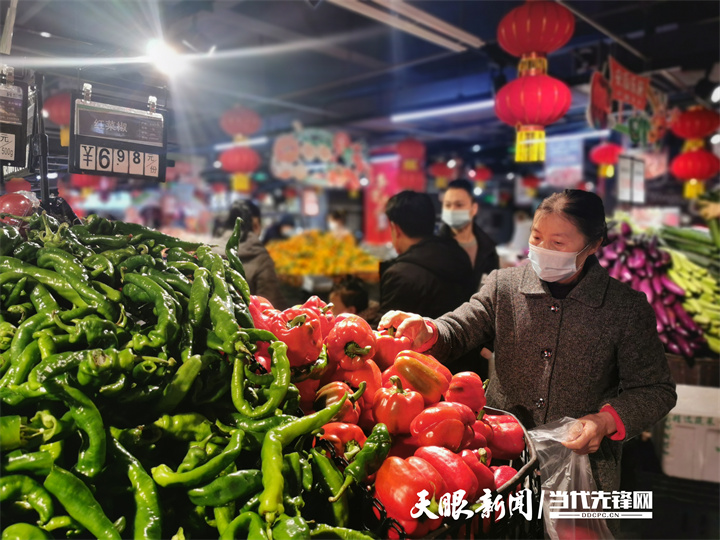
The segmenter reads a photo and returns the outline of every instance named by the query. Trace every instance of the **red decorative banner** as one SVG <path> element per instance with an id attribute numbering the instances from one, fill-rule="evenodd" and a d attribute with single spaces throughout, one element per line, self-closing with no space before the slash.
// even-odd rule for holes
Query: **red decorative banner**
<path id="1" fill-rule="evenodd" d="M 613 100 L 623 103 L 627 103 L 636 109 L 643 110 L 646 108 L 648 88 L 650 83 L 649 78 L 637 75 L 627 69 L 617 62 L 613 57 L 609 57 L 610 65 L 610 84 L 612 91 L 612 96 Z"/>
<path id="2" fill-rule="evenodd" d="M 389 225 L 385 212 L 385 206 L 389 198 L 400 190 L 398 186 L 399 164 L 397 160 L 372 164 L 372 178 L 370 186 L 364 190 L 365 204 L 364 213 L 366 217 L 364 221 L 365 236 L 364 241 L 370 244 L 384 244 L 391 241 Z"/>

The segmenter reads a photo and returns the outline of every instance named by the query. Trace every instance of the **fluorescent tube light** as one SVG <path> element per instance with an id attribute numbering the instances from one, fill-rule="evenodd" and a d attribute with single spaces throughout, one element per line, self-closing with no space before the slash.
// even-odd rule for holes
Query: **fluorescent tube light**
<path id="1" fill-rule="evenodd" d="M 328 0 L 328 2 L 343 8 L 350 10 L 421 38 L 456 52 L 464 52 L 467 47 L 438 35 L 428 30 L 423 29 L 411 22 L 391 14 L 355 0 Z"/>
<path id="2" fill-rule="evenodd" d="M 611 130 L 607 129 L 608 130 L 596 130 L 577 133 L 573 134 L 552 136 L 546 138 L 546 142 L 553 142 L 569 140 L 579 140 L 591 138 L 600 138 L 609 136 L 611 134 Z"/>
<path id="3" fill-rule="evenodd" d="M 384 163 L 398 161 L 399 159 L 399 154 L 382 154 L 370 157 L 369 160 L 372 163 Z"/>
<path id="4" fill-rule="evenodd" d="M 213 148 L 217 151 L 225 150 L 234 147 L 249 146 L 260 146 L 265 144 L 269 141 L 268 137 L 264 136 L 257 137 L 248 139 L 241 141 L 216 144 Z"/>
<path id="5" fill-rule="evenodd" d="M 396 114 L 390 117 L 391 121 L 397 123 L 432 117 L 452 115 L 470 111 L 488 109 L 494 107 L 494 99 L 485 100 L 457 105 L 442 107 L 420 111 Z"/>

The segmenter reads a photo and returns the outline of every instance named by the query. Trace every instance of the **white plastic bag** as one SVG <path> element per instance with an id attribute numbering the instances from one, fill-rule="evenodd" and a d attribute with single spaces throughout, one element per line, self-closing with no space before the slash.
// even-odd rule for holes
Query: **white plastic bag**
<path id="1" fill-rule="evenodd" d="M 578 436 L 582 428 L 576 419 L 566 417 L 557 421 L 539 427 L 529 432 L 538 456 L 543 492 L 543 517 L 545 525 L 546 537 L 552 540 L 575 540 L 612 539 L 613 536 L 603 519 L 560 518 L 551 516 L 551 512 L 583 512 L 582 506 L 573 508 L 571 501 L 568 509 L 560 508 L 559 497 L 562 492 L 571 497 L 571 492 L 590 491 L 597 491 L 588 456 L 578 454 L 563 446 L 560 441 L 572 440 Z M 550 492 L 555 492 L 553 497 Z"/>

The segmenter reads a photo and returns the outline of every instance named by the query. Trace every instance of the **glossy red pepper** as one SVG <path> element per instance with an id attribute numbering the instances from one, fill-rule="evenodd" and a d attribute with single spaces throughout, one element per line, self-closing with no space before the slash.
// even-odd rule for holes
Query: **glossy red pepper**
<path id="1" fill-rule="evenodd" d="M 331 422 L 323 426 L 323 434 L 317 437 L 326 440 L 334 446 L 336 454 L 350 461 L 363 446 L 367 438 L 361 428 L 354 424 L 342 422 Z"/>
<path id="2" fill-rule="evenodd" d="M 293 383 L 299 389 L 300 399 L 299 406 L 306 415 L 314 411 L 313 405 L 317 391 L 320 387 L 321 381 L 316 379 L 309 378 L 302 381 Z"/>
<path id="3" fill-rule="evenodd" d="M 502 465 L 504 466 L 491 466 L 490 468 L 493 473 L 495 481 L 496 486 L 498 490 L 505 486 L 507 483 L 511 482 L 517 473 L 517 472 L 513 467 Z M 518 491 L 521 487 L 519 483 L 512 491 Z"/>
<path id="4" fill-rule="evenodd" d="M 358 388 L 362 382 L 366 382 L 366 389 L 359 401 L 362 410 L 358 424 L 364 429 L 371 430 L 376 423 L 372 408 L 375 393 L 381 388 L 382 375 L 379 368 L 373 360 L 367 360 L 362 368 L 355 370 L 344 370 L 337 367 L 324 376 L 322 381 L 341 381 L 346 383 L 354 390 Z"/>
<path id="5" fill-rule="evenodd" d="M 439 402 L 442 396 L 448 389 L 452 375 L 448 368 L 443 365 L 431 356 L 404 349 L 396 358 L 394 364 L 383 372 L 383 385 L 388 387 L 390 377 L 396 375 L 400 377 L 404 388 L 409 388 L 422 394 L 426 405 L 431 405 Z"/>
<path id="6" fill-rule="evenodd" d="M 335 317 L 332 311 L 332 307 L 319 298 L 318 296 L 314 295 L 309 298 L 302 306 L 302 307 L 314 310 L 318 315 L 321 324 L 322 336 L 328 336 L 335 323 Z"/>
<path id="7" fill-rule="evenodd" d="M 390 327 L 379 331 L 375 331 L 376 341 L 376 351 L 374 359 L 382 371 L 392 366 L 398 354 L 402 351 L 412 349 L 412 340 L 405 336 L 398 338 L 395 337 L 396 328 Z"/>
<path id="8" fill-rule="evenodd" d="M 425 491 L 427 500 L 432 501 L 429 510 L 437 515 L 437 502 L 448 490 L 445 481 L 441 475 L 430 463 L 418 457 L 410 457 L 406 459 L 393 456 L 387 458 L 377 473 L 375 484 L 376 497 L 383 503 L 389 517 L 395 519 L 399 522 L 410 537 L 416 538 L 424 536 L 429 532 L 438 528 L 442 522 L 442 518 L 432 519 L 423 514 L 415 518 L 411 515 L 419 501 L 419 493 Z"/>
<path id="9" fill-rule="evenodd" d="M 465 449 L 460 454 L 462 458 L 474 473 L 478 481 L 478 495 L 483 494 L 483 490 L 487 488 L 493 492 L 496 488 L 494 474 L 492 470 L 483 462 L 481 457 L 477 451 Z"/>
<path id="10" fill-rule="evenodd" d="M 257 345 L 257 349 L 254 355 L 256 361 L 265 369 L 267 373 L 271 373 L 271 354 L 269 350 L 270 342 L 259 341 L 255 344 Z"/>
<path id="11" fill-rule="evenodd" d="M 255 327 L 261 329 L 270 330 L 270 320 L 280 310 L 276 310 L 265 298 L 258 296 L 251 296 L 248 308 Z"/>
<path id="12" fill-rule="evenodd" d="M 310 309 L 302 308 L 292 308 L 276 313 L 271 317 L 269 330 L 274 333 L 278 340 L 285 342 L 288 347 L 288 357 L 290 361 L 291 367 L 301 367 L 316 362 L 322 350 L 322 336 L 320 322 L 317 313 Z"/>
<path id="13" fill-rule="evenodd" d="M 463 403 L 468 406 L 477 414 L 485 407 L 486 403 L 485 390 L 482 379 L 477 373 L 468 371 L 455 374 L 450 381 L 450 385 L 444 396 L 446 401 Z"/>
<path id="14" fill-rule="evenodd" d="M 372 359 L 375 352 L 375 337 L 369 324 L 363 319 L 356 315 L 350 315 L 334 326 L 325 340 L 329 362 L 338 364 L 340 368 L 348 371 L 362 368 L 367 360 Z"/>
<path id="15" fill-rule="evenodd" d="M 459 454 L 453 452 L 446 448 L 438 446 L 422 446 L 415 452 L 415 456 L 426 460 L 441 474 L 446 483 L 448 490 L 453 493 L 459 490 L 465 491 L 465 498 L 471 505 L 476 499 L 479 483 L 475 474 Z"/>
<path id="16" fill-rule="evenodd" d="M 346 384 L 342 382 L 336 381 L 327 384 L 319 389 L 316 394 L 313 406 L 316 411 L 326 408 L 342 400 L 346 393 L 350 394 L 350 398 L 346 399 L 340 411 L 335 417 L 336 421 L 341 422 L 357 424 L 361 413 L 361 409 L 350 387 Z"/>
<path id="17" fill-rule="evenodd" d="M 388 388 L 381 388 L 376 392 L 372 409 L 376 421 L 384 423 L 392 435 L 409 434 L 411 421 L 424 410 L 424 401 L 422 395 L 412 390 L 404 390 L 399 377 L 394 376 L 390 379 L 396 387 Z"/>
<path id="18" fill-rule="evenodd" d="M 525 448 L 524 433 L 522 427 L 514 417 L 509 415 L 484 415 L 483 419 L 492 427 L 493 435 L 492 439 L 488 441 L 488 446 L 492 451 L 493 457 L 497 459 L 510 460 L 517 459 Z"/>
<path id="19" fill-rule="evenodd" d="M 424 410 L 414 418 L 410 425 L 410 431 L 420 446 L 441 446 L 449 449 L 454 452 L 467 447 L 474 437 L 474 433 L 471 427 L 475 420 L 472 410 L 463 404 L 447 402 L 441 402 Z"/>
<path id="20" fill-rule="evenodd" d="M 482 447 L 484 448 L 479 448 L 475 450 L 478 454 L 481 461 L 483 463 L 489 467 L 492 461 L 492 451 L 486 447 Z"/>
<path id="21" fill-rule="evenodd" d="M 417 439 L 410 435 L 398 435 L 392 437 L 392 445 L 389 454 L 391 456 L 396 456 L 405 459 L 413 455 L 420 445 L 418 444 Z"/>

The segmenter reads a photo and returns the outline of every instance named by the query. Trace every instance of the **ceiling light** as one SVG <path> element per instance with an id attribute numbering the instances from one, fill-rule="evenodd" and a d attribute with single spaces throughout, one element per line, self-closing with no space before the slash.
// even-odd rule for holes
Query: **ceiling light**
<path id="1" fill-rule="evenodd" d="M 494 107 L 494 99 L 473 102 L 457 105 L 442 107 L 420 111 L 396 114 L 390 117 L 391 121 L 396 123 L 432 117 L 452 115 L 470 111 L 488 109 Z"/>
<path id="2" fill-rule="evenodd" d="M 40 36 L 44 38 L 48 38 L 52 37 L 52 34 L 48 32 L 40 32 Z"/>
<path id="3" fill-rule="evenodd" d="M 222 167 L 222 165 L 221 161 L 217 160 L 215 162 L 214 160 L 213 167 L 217 169 L 218 169 Z"/>
<path id="4" fill-rule="evenodd" d="M 483 189 L 479 187 L 475 187 L 473 191 L 475 196 L 479 196 L 482 195 L 483 191 Z"/>
<path id="5" fill-rule="evenodd" d="M 552 136 L 546 138 L 546 142 L 554 142 L 572 140 L 579 140 L 591 138 L 601 138 L 610 136 L 611 130 L 595 130 L 582 132 L 573 134 Z"/>
<path id="6" fill-rule="evenodd" d="M 265 136 L 256 137 L 247 139 L 240 141 L 236 141 L 225 143 L 216 144 L 213 148 L 217 151 L 224 150 L 235 147 L 256 146 L 260 146 L 268 143 L 269 139 Z"/>
<path id="7" fill-rule="evenodd" d="M 43 108 L 42 113 L 43 118 L 49 118 L 49 113 L 45 108 L 44 110 Z"/>
<path id="8" fill-rule="evenodd" d="M 372 156 L 368 159 L 372 163 L 383 163 L 394 162 L 399 159 L 399 154 L 378 154 L 380 155 Z"/>
<path id="9" fill-rule="evenodd" d="M 456 52 L 463 52 L 467 50 L 467 47 L 443 37 L 431 31 L 424 29 L 409 21 L 355 0 L 328 0 L 328 2 L 368 17 L 436 44 Z"/>
<path id="10" fill-rule="evenodd" d="M 451 159 L 447 162 L 447 166 L 450 168 L 454 168 L 457 164 L 457 162 L 455 159 Z"/>
<path id="11" fill-rule="evenodd" d="M 368 178 L 364 177 L 363 177 L 361 178 L 360 178 L 359 182 L 361 186 L 367 186 L 369 185 L 369 181 Z"/>
<path id="12" fill-rule="evenodd" d="M 711 144 L 715 145 L 720 144 L 720 133 L 713 135 L 710 140 Z"/>
<path id="13" fill-rule="evenodd" d="M 180 73 L 184 68 L 184 62 L 181 56 L 171 47 L 161 40 L 153 39 L 148 42 L 146 51 L 149 59 L 156 67 L 161 72 L 171 76 Z"/>
<path id="14" fill-rule="evenodd" d="M 713 91 L 711 97 L 711 102 L 716 103 L 720 102 L 720 86 L 717 86 Z"/>
<path id="15" fill-rule="evenodd" d="M 474 169 L 470 169 L 468 172 L 468 176 L 471 178 L 474 178 L 476 175 L 476 171 Z"/>
<path id="16" fill-rule="evenodd" d="M 473 145 L 472 150 L 474 152 L 479 152 L 481 149 L 482 148 L 481 145 L 477 144 L 475 145 Z"/>
<path id="17" fill-rule="evenodd" d="M 506 177 L 509 180 L 513 180 L 515 178 L 515 174 L 511 172 L 507 174 Z"/>
<path id="18" fill-rule="evenodd" d="M 49 174 L 48 172 L 47 178 L 51 180 L 54 179 L 58 178 L 58 173 L 56 172 L 50 172 Z"/>

